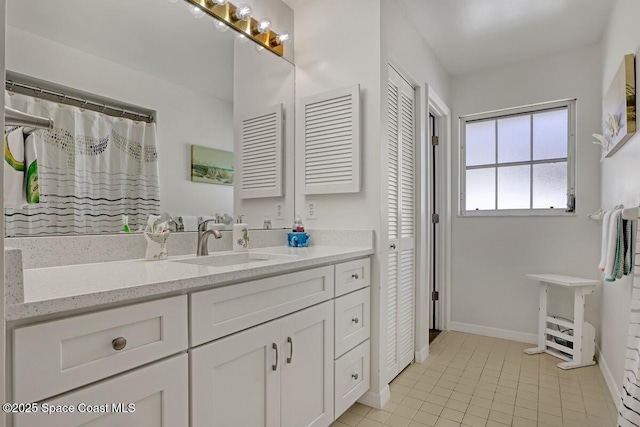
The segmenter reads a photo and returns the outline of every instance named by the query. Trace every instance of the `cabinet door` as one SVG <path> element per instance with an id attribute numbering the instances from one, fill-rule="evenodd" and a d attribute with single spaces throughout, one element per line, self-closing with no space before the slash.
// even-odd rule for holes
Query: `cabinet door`
<path id="1" fill-rule="evenodd" d="M 281 320 L 281 338 L 282 354 L 280 362 L 282 367 L 281 378 L 281 427 L 327 427 L 333 420 L 333 367 L 334 341 L 333 300 L 286 317 Z"/>
<path id="2" fill-rule="evenodd" d="M 225 338 L 191 351 L 191 403 L 192 427 L 278 427 L 280 423 L 280 371 L 279 362 L 284 356 L 280 345 L 279 322 L 274 321 Z"/>
<path id="3" fill-rule="evenodd" d="M 46 414 L 41 410 L 35 414 L 31 413 L 18 414 L 15 419 L 15 427 L 45 426 L 50 427 L 141 427 L 171 427 L 188 425 L 188 356 L 184 354 L 96 384 L 46 401 L 50 405 L 68 405 L 74 412 Z"/>

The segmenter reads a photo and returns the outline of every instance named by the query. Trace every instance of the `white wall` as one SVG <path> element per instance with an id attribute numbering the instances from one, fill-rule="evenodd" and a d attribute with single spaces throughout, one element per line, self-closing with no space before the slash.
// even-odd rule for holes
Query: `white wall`
<path id="1" fill-rule="evenodd" d="M 156 111 L 161 195 L 161 209 L 173 214 L 192 215 L 211 215 L 215 213 L 233 213 L 233 187 L 190 182 L 190 145 L 195 144 L 233 151 L 232 104 L 155 77 L 9 26 L 7 30 L 6 65 L 8 70 L 76 89 Z"/>
<path id="2" fill-rule="evenodd" d="M 379 271 L 381 212 L 381 184 L 386 174 L 381 168 L 381 122 L 386 93 L 387 63 L 392 61 L 408 74 L 421 89 L 424 97 L 426 83 L 432 85 L 441 97 L 448 99 L 450 92 L 448 76 L 424 41 L 410 25 L 404 10 L 393 11 L 399 3 L 394 0 L 373 1 L 369 0 L 354 0 L 347 2 L 336 0 L 295 1 L 295 17 L 296 99 L 359 83 L 361 90 L 361 139 L 362 189 L 359 193 L 304 196 L 300 188 L 296 189 L 296 211 L 300 212 L 308 227 L 345 229 L 362 228 L 374 229 L 377 250 L 372 259 L 372 378 L 371 391 L 375 394 L 381 392 L 387 384 L 381 382 L 378 374 L 384 351 L 381 346 L 380 309 L 385 303 L 380 294 Z M 305 218 L 305 200 L 315 200 L 318 220 L 310 220 Z"/>
<path id="3" fill-rule="evenodd" d="M 379 251 L 380 205 L 380 94 L 380 1 L 354 0 L 346 2 L 339 0 L 314 0 L 300 3 L 295 9 L 296 99 L 360 83 L 361 95 L 361 189 L 359 193 L 345 194 L 313 195 L 307 199 L 316 201 L 318 220 L 305 219 L 305 202 L 307 198 L 301 191 L 300 187 L 296 188 L 296 210 L 302 214 L 306 226 L 311 228 L 356 229 L 376 229 L 375 244 Z M 372 359 L 371 363 L 372 381 L 371 390 L 379 391 L 384 385 L 379 384 L 378 367 L 379 338 L 380 334 L 376 321 L 372 318 Z M 372 260 L 372 314 L 377 313 L 375 308 L 379 303 L 379 262 L 376 254 Z M 301 178 L 301 167 L 296 170 L 299 183 Z"/>
<path id="4" fill-rule="evenodd" d="M 538 309 L 538 284 L 523 277 L 525 273 L 559 273 L 595 279 L 599 278 L 597 270 L 600 245 L 600 225 L 586 216 L 599 208 L 599 148 L 591 143 L 591 134 L 599 130 L 601 119 L 600 68 L 601 46 L 591 46 L 475 73 L 457 76 L 452 79 L 454 149 L 453 154 L 453 176 L 452 307 L 452 328 L 521 340 L 536 340 Z M 458 217 L 459 194 L 458 190 L 459 116 L 567 98 L 577 98 L 577 140 L 576 215 L 565 217 Z M 587 318 L 598 330 L 600 292 L 587 298 Z M 571 315 L 571 300 L 556 309 L 560 314 Z"/>
<path id="5" fill-rule="evenodd" d="M 600 345 L 601 353 L 601 367 L 607 366 L 610 374 L 603 370 L 611 388 L 611 382 L 615 382 L 614 393 L 621 391 L 630 312 L 632 278 L 628 277 L 613 283 L 605 283 L 602 301 L 602 333 Z M 601 196 L 603 209 L 610 209 L 617 204 L 628 206 L 637 206 L 640 202 L 640 135 L 636 134 L 613 157 L 606 159 L 602 164 Z M 611 15 L 603 46 L 602 80 L 598 88 L 604 96 L 625 54 L 637 53 L 640 46 L 640 27 L 637 20 L 640 15 L 640 3 L 635 0 L 618 0 Z"/>

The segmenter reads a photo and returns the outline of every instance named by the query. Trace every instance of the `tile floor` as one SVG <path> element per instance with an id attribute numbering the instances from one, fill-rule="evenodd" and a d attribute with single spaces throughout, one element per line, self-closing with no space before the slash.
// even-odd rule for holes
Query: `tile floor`
<path id="1" fill-rule="evenodd" d="M 443 332 L 431 345 L 429 358 L 425 363 L 410 365 L 391 384 L 391 401 L 380 411 L 357 403 L 337 420 L 331 427 L 357 426 L 362 427 L 422 427 L 426 426 L 445 427 L 502 427 L 506 426 L 523 427 L 616 427 L 616 410 L 598 365 L 566 371 L 556 368 L 560 360 L 548 355 L 524 355 L 522 350 L 532 345 L 456 332 Z"/>

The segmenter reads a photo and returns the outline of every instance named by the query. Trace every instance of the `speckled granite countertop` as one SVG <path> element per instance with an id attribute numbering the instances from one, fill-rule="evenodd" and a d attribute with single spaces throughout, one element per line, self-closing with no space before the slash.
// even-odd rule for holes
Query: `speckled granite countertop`
<path id="1" fill-rule="evenodd" d="M 177 256 L 164 261 L 133 260 L 30 269 L 24 270 L 24 302 L 6 306 L 6 320 L 10 321 L 31 318 L 131 300 L 225 285 L 234 282 L 294 271 L 371 255 L 373 247 L 311 246 L 307 248 L 270 247 L 249 251 L 270 259 L 252 260 L 246 263 L 224 266 L 214 266 L 191 264 L 180 261 L 195 260 L 194 256 Z M 214 257 L 227 254 L 219 252 L 210 255 Z M 206 257 L 198 257 L 197 262 Z"/>

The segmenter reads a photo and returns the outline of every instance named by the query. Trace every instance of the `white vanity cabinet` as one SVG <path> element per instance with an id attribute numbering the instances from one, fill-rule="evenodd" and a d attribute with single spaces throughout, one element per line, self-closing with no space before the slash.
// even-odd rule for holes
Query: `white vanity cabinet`
<path id="1" fill-rule="evenodd" d="M 369 389 L 370 383 L 370 259 L 366 258 L 335 265 L 335 282 L 337 298 L 335 300 L 335 384 L 334 397 L 335 419 L 339 417 Z"/>
<path id="2" fill-rule="evenodd" d="M 368 257 L 351 261 L 267 277 L 111 309 L 13 328 L 12 373 L 13 379 L 10 389 L 11 401 L 74 406 L 75 412 L 62 414 L 17 414 L 10 418 L 10 427 L 36 426 L 209 427 L 327 427 L 369 389 L 370 287 Z M 109 412 L 79 411 L 78 403 L 109 406 Z M 114 412 L 118 404 L 135 404 L 135 413 Z"/>
<path id="3" fill-rule="evenodd" d="M 333 302 L 329 301 L 219 340 L 190 351 L 191 365 L 192 426 L 277 427 L 315 427 L 328 426 L 333 420 Z"/>
<path id="4" fill-rule="evenodd" d="M 42 411 L 48 408 L 42 403 L 38 412 L 17 414 L 15 418 L 15 427 L 34 427 L 38 426 L 57 427 L 143 427 L 160 427 L 187 426 L 189 421 L 188 400 L 188 361 L 186 353 L 127 373 L 52 399 L 47 399 L 45 403 L 60 411 L 64 408 L 73 408 L 73 412 L 46 413 Z"/>

